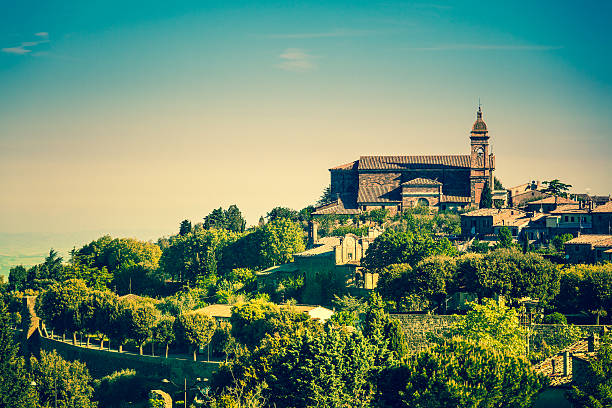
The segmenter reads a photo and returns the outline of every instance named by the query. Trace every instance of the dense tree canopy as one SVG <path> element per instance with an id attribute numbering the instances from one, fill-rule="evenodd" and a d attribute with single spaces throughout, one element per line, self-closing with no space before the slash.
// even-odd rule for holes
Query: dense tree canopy
<path id="1" fill-rule="evenodd" d="M 576 407 L 593 408 L 609 407 L 612 406 L 612 336 L 609 334 L 603 337 L 596 359 L 590 360 L 587 371 L 583 376 L 587 383 L 577 385 L 573 387 L 573 391 L 570 395 L 571 400 Z"/>
<path id="2" fill-rule="evenodd" d="M 397 264 L 406 263 L 412 266 L 416 265 L 419 261 L 429 256 L 436 255 L 452 255 L 456 253 L 455 249 L 447 238 L 436 239 L 428 234 L 415 233 L 408 231 L 402 231 L 388 230 L 375 239 L 368 249 L 365 256 L 362 261 L 362 265 L 371 270 L 376 270 L 381 269 L 393 264 Z"/>

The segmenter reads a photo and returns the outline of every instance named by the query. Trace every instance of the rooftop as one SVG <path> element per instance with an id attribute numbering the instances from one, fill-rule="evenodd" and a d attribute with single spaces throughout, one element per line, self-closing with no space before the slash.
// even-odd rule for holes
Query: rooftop
<path id="1" fill-rule="evenodd" d="M 612 239 L 612 235 L 604 234 L 584 234 L 565 242 L 566 245 L 579 244 L 596 244 L 600 242 L 606 241 L 606 242 Z"/>
<path id="2" fill-rule="evenodd" d="M 469 216 L 494 216 L 498 215 L 504 217 L 518 217 L 523 216 L 526 214 L 520 210 L 512 209 L 508 209 L 486 208 L 482 208 L 480 209 L 474 210 L 462 215 Z"/>
<path id="3" fill-rule="evenodd" d="M 470 168 L 470 155 L 416 155 L 414 156 L 361 156 L 358 162 L 358 170 L 399 170 L 408 168 L 415 165 L 422 166 L 440 166 L 461 167 Z"/>
<path id="4" fill-rule="evenodd" d="M 577 204 L 579 203 L 575 201 L 564 197 L 558 197 L 550 196 L 545 198 L 527 203 L 527 205 L 553 204 Z"/>
<path id="5" fill-rule="evenodd" d="M 195 311 L 207 314 L 212 317 L 231 318 L 231 305 L 225 304 L 212 304 L 202 308 L 198 309 Z"/>
<path id="6" fill-rule="evenodd" d="M 612 213 L 612 202 L 608 202 L 608 203 L 595 207 L 593 210 L 594 213 Z"/>
<path id="7" fill-rule="evenodd" d="M 433 185 L 438 186 L 436 185 L 441 185 L 443 184 L 435 180 L 424 178 L 416 178 L 402 183 L 402 185 L 424 185 L 429 186 Z"/>

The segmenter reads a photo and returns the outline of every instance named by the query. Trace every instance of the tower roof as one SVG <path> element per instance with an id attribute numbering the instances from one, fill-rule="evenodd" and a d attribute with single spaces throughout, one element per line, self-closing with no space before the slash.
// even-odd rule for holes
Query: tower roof
<path id="1" fill-rule="evenodd" d="M 472 132 L 486 132 L 487 128 L 486 124 L 482 118 L 482 111 L 480 105 L 477 112 L 477 118 L 474 124 L 473 125 Z"/>

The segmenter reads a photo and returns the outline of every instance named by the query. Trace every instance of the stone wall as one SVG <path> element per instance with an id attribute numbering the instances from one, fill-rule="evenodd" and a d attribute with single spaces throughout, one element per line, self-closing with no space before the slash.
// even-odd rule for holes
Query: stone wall
<path id="1" fill-rule="evenodd" d="M 124 352 L 111 351 L 77 346 L 53 339 L 40 336 L 40 349 L 50 352 L 55 349 L 66 360 L 78 360 L 84 363 L 94 378 L 99 378 L 122 369 L 134 369 L 137 373 L 148 377 L 165 378 L 179 384 L 183 383 L 185 378 L 194 380 L 198 377 L 203 378 L 210 378 L 211 374 L 218 369 L 219 364 L 215 362 L 208 362 L 194 361 L 186 359 L 170 358 L 141 355 Z"/>

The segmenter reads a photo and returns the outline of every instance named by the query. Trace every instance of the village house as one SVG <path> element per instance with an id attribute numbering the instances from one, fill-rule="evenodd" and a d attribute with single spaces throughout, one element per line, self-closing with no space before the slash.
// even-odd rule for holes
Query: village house
<path id="1" fill-rule="evenodd" d="M 534 201 L 526 203 L 526 211 L 532 212 L 549 213 L 557 208 L 562 205 L 578 205 L 578 202 L 567 198 L 561 197 L 547 196 L 547 197 Z"/>
<path id="2" fill-rule="evenodd" d="M 303 277 L 302 302 L 312 304 L 329 304 L 334 293 L 349 293 L 355 296 L 363 296 L 376 287 L 378 280 L 378 274 L 366 272 L 360 265 L 360 261 L 364 257 L 370 243 L 381 233 L 372 227 L 367 237 L 359 237 L 353 234 L 347 234 L 342 237 L 325 237 L 318 240 L 315 235 L 313 247 L 305 251 L 293 255 L 294 261 L 290 263 L 274 266 L 263 271 L 257 273 L 257 279 L 258 287 L 275 286 L 288 278 Z"/>
<path id="3" fill-rule="evenodd" d="M 569 241 L 565 242 L 565 252 L 567 260 L 573 263 L 590 263 L 612 261 L 612 235 L 606 234 L 584 234 L 586 235 L 581 235 Z"/>
<path id="4" fill-rule="evenodd" d="M 528 225 L 531 219 L 526 213 L 518 209 L 506 208 L 499 209 L 495 208 L 484 208 L 482 209 L 474 210 L 461 215 L 461 226 L 462 236 L 467 237 L 476 237 L 483 238 L 487 236 L 496 236 L 501 228 L 507 227 L 514 238 L 518 238 L 522 229 Z"/>

